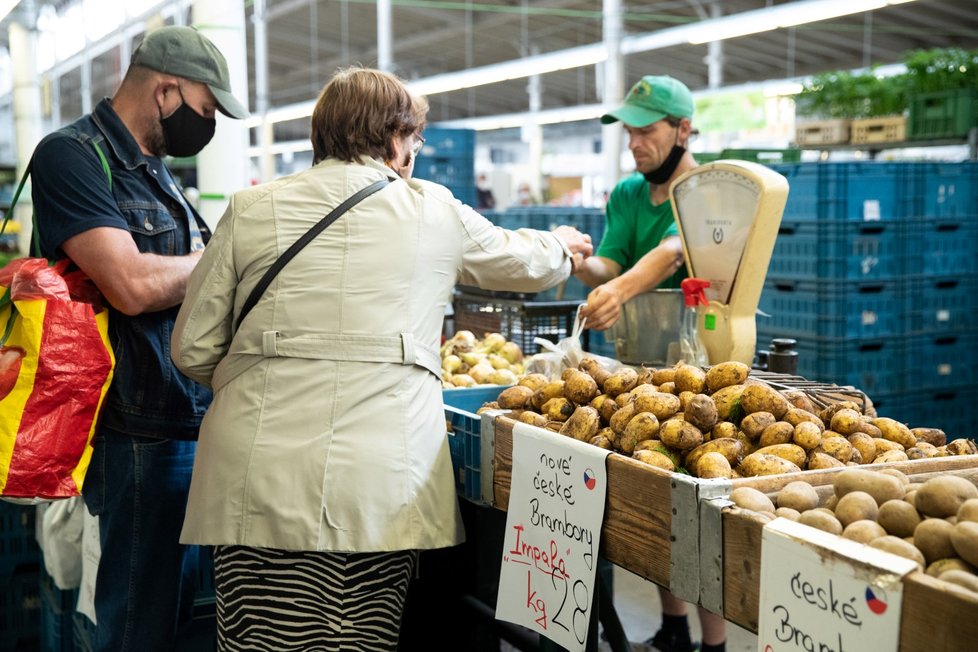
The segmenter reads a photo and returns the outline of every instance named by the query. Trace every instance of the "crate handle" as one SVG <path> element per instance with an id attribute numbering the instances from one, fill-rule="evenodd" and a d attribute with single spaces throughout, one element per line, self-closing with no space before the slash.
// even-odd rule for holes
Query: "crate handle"
<path id="1" fill-rule="evenodd" d="M 933 395 L 932 400 L 939 401 L 953 401 L 957 398 L 958 392 L 938 392 Z"/>
<path id="2" fill-rule="evenodd" d="M 779 228 L 778 235 L 791 235 L 795 233 L 796 229 L 796 225 L 792 224 L 782 224 Z"/>
<path id="3" fill-rule="evenodd" d="M 939 232 L 949 232 L 956 231 L 960 228 L 960 224 L 956 223 L 944 223 L 938 225 L 937 230 Z"/>
<path id="4" fill-rule="evenodd" d="M 883 233 L 886 227 L 882 224 L 877 225 L 867 226 L 861 226 L 859 230 L 860 235 L 877 235 Z"/>
<path id="5" fill-rule="evenodd" d="M 936 282 L 935 287 L 938 289 L 943 289 L 954 288 L 958 286 L 959 280 L 954 279 L 952 280 L 945 280 Z"/>
<path id="6" fill-rule="evenodd" d="M 938 346 L 944 346 L 953 345 L 957 342 L 958 338 L 957 336 L 947 336 L 943 337 L 938 337 L 934 339 L 934 344 Z"/>
<path id="7" fill-rule="evenodd" d="M 871 343 L 867 343 L 859 345 L 859 351 L 878 351 L 882 350 L 884 346 L 882 342 L 875 342 Z"/>
<path id="8" fill-rule="evenodd" d="M 780 282 L 774 282 L 774 286 L 777 290 L 785 292 L 792 292 L 796 289 L 794 283 Z"/>
<path id="9" fill-rule="evenodd" d="M 884 289 L 884 285 L 867 285 L 863 286 L 860 286 L 858 290 L 860 294 L 877 294 L 882 293 Z"/>

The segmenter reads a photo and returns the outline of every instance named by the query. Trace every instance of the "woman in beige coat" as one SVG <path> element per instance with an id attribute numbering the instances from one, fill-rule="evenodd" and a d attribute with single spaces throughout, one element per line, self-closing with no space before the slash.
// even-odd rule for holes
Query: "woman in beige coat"
<path id="1" fill-rule="evenodd" d="M 172 356 L 183 373 L 214 388 L 214 399 L 201 427 L 182 542 L 215 546 L 219 641 L 223 650 L 394 649 L 404 598 L 418 550 L 453 546 L 463 539 L 444 424 L 438 348 L 446 303 L 456 282 L 499 290 L 538 291 L 568 278 L 574 254 L 590 255 L 590 238 L 567 226 L 549 232 L 499 229 L 437 184 L 411 179 L 414 158 L 420 148 L 428 104 L 388 73 L 354 68 L 338 73 L 322 91 L 312 117 L 313 168 L 235 194 L 190 281 L 172 339 Z M 279 255 L 328 212 L 356 192 L 385 177 L 392 182 L 351 209 L 307 245 L 279 274 L 241 324 L 237 325 L 244 300 Z"/>

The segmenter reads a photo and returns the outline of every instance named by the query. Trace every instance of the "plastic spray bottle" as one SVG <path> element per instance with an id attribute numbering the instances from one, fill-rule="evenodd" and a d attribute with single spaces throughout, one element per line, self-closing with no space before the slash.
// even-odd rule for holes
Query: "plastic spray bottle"
<path id="1" fill-rule="evenodd" d="M 682 318 L 680 333 L 681 358 L 688 364 L 703 367 L 709 364 L 708 354 L 699 334 L 697 326 L 698 318 L 697 305 L 709 305 L 703 290 L 710 286 L 710 282 L 702 279 L 692 277 L 684 279 L 681 283 L 685 305 Z"/>

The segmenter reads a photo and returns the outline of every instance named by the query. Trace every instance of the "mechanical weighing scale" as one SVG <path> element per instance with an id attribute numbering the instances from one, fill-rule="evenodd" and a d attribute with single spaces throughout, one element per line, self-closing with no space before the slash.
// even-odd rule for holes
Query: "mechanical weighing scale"
<path id="1" fill-rule="evenodd" d="M 699 166 L 683 174 L 671 185 L 670 194 L 689 275 L 710 282 L 704 292 L 707 303 L 697 307 L 697 321 L 699 336 L 707 351 L 710 365 L 736 360 L 751 365 L 755 356 L 756 342 L 756 310 L 787 199 L 788 183 L 784 176 L 760 164 L 736 160 L 721 160 Z"/>

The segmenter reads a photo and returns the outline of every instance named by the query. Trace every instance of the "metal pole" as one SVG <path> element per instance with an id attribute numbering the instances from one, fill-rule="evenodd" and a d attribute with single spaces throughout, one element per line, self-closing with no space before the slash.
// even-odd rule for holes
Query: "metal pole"
<path id="1" fill-rule="evenodd" d="M 623 19 L 621 5 L 621 0 L 603 0 L 603 41 L 608 55 L 604 65 L 603 87 L 601 99 L 605 107 L 610 110 L 620 102 L 624 95 L 624 63 L 620 48 L 623 29 Z M 621 175 L 622 127 L 618 122 L 610 125 L 602 125 L 603 188 L 609 195 Z"/>
<path id="2" fill-rule="evenodd" d="M 272 180 L 275 175 L 275 159 L 270 150 L 273 138 L 273 129 L 266 122 L 268 107 L 268 46 L 266 16 L 266 0 L 254 0 L 254 9 L 252 17 L 254 28 L 255 84 L 256 112 L 261 121 L 258 130 L 258 143 L 260 147 L 259 161 L 260 181 L 265 182 Z"/>
<path id="3" fill-rule="evenodd" d="M 380 70 L 388 71 L 392 71 L 392 11 L 391 0 L 378 0 L 377 5 L 377 51 L 378 61 L 377 65 Z"/>

